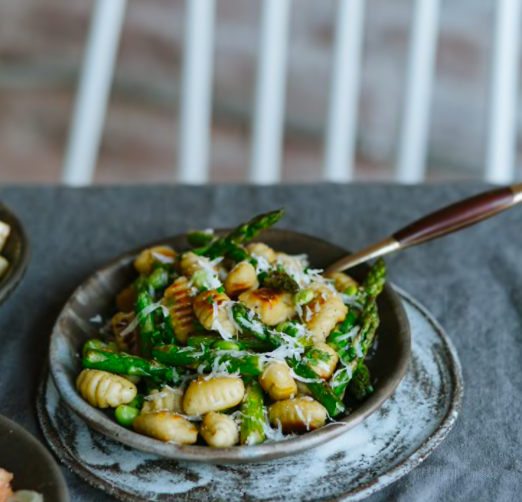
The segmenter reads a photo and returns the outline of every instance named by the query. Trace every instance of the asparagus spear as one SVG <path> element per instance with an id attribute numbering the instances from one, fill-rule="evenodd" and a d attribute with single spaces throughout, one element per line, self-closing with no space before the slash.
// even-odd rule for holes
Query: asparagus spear
<path id="1" fill-rule="evenodd" d="M 149 294 L 144 288 L 138 292 L 136 300 L 135 312 L 139 319 L 139 330 L 140 352 L 142 356 L 146 358 L 150 356 L 150 351 L 153 345 L 152 339 L 158 336 L 153 332 L 155 331 L 153 313 L 151 312 L 145 315 L 142 312 L 153 304 L 153 302 Z"/>
<path id="2" fill-rule="evenodd" d="M 281 290 L 294 294 L 299 292 L 300 288 L 297 282 L 283 269 L 278 269 L 266 272 L 259 275 L 259 279 L 262 286 L 274 289 Z"/>
<path id="3" fill-rule="evenodd" d="M 354 373 L 351 381 L 348 388 L 349 391 L 357 400 L 362 401 L 372 393 L 373 393 L 373 388 L 371 384 L 371 378 L 369 370 L 362 360 Z"/>
<path id="4" fill-rule="evenodd" d="M 246 386 L 246 391 L 240 409 L 242 416 L 240 434 L 240 441 L 241 445 L 256 445 L 265 442 L 265 436 L 263 424 L 265 420 L 264 413 L 264 408 L 263 393 L 261 388 L 257 381 L 253 380 Z"/>
<path id="5" fill-rule="evenodd" d="M 231 354 L 220 354 L 218 350 L 209 350 L 204 346 L 204 354 L 196 350 L 192 351 L 188 351 L 179 347 L 171 345 L 164 345 L 162 346 L 153 348 L 152 353 L 153 357 L 158 361 L 164 364 L 175 366 L 190 366 L 194 368 L 198 368 L 202 366 L 202 371 L 211 371 L 214 363 L 219 356 L 219 363 L 225 363 L 226 370 L 230 373 L 239 373 L 246 376 L 256 376 L 261 374 L 263 370 L 263 363 L 261 358 L 256 355 L 251 355 L 236 357 Z"/>
<path id="6" fill-rule="evenodd" d="M 168 344 L 169 345 L 164 345 L 153 347 L 151 352 L 154 359 L 164 364 L 175 366 L 181 366 L 196 365 L 202 362 L 202 357 L 205 357 L 208 353 L 208 348 L 204 347 L 202 351 L 192 348 L 182 348 L 176 345 Z"/>
<path id="7" fill-rule="evenodd" d="M 386 271 L 384 259 L 379 259 L 373 266 L 364 280 L 356 298 L 358 304 L 362 305 L 362 309 L 356 306 L 351 306 L 345 319 L 329 337 L 327 341 L 335 350 L 339 349 L 343 350 L 350 344 L 349 339 L 345 339 L 344 344 L 336 340 L 342 335 L 346 334 L 356 326 L 364 311 L 377 297 L 382 291 L 384 287 L 386 279 Z"/>
<path id="8" fill-rule="evenodd" d="M 172 267 L 168 264 L 158 264 L 147 278 L 147 283 L 150 287 L 156 291 L 160 291 L 165 289 L 171 282 L 171 275 Z"/>
<path id="9" fill-rule="evenodd" d="M 227 236 L 225 238 L 227 241 L 237 245 L 242 244 L 254 238 L 262 231 L 272 226 L 279 221 L 284 214 L 284 209 L 279 209 L 268 213 L 257 215 L 249 221 L 239 226 Z"/>
<path id="10" fill-rule="evenodd" d="M 372 344 L 379 324 L 379 319 L 375 299 L 361 318 L 362 326 L 359 332 L 352 340 L 352 346 L 339 354 L 341 362 L 344 366 L 333 375 L 330 384 L 336 395 L 341 396 L 350 382 L 357 367 L 359 362 L 363 360 Z"/>
<path id="11" fill-rule="evenodd" d="M 384 287 L 386 279 L 386 269 L 384 260 L 380 257 L 375 263 L 370 270 L 368 274 L 363 282 L 362 287 L 366 294 L 370 298 L 376 298 L 382 291 Z"/>
<path id="12" fill-rule="evenodd" d="M 335 394 L 326 382 L 319 382 L 317 376 L 313 370 L 303 362 L 299 362 L 293 359 L 287 361 L 298 376 L 308 380 L 313 380 L 310 382 L 306 382 L 306 385 L 316 400 L 325 407 L 330 417 L 334 417 L 345 411 L 345 407 L 343 403 L 336 393 Z"/>
<path id="13" fill-rule="evenodd" d="M 270 351 L 274 348 L 271 343 L 267 341 L 260 340 L 256 338 L 250 337 L 246 338 L 244 337 L 234 342 L 239 346 L 239 350 L 247 350 L 255 352 L 266 352 Z M 199 349 L 201 346 L 212 347 L 213 344 L 222 340 L 221 336 L 211 335 L 196 335 L 189 337 L 187 345 Z"/>
<path id="14" fill-rule="evenodd" d="M 97 339 L 90 339 L 83 345 L 82 350 L 82 356 L 84 356 L 87 351 L 91 349 L 96 349 L 108 351 L 113 352 L 119 352 L 116 342 L 112 342 L 106 343 L 101 340 Z"/>
<path id="15" fill-rule="evenodd" d="M 284 323 L 277 326 L 276 330 L 271 329 L 265 324 L 261 320 L 258 315 L 249 309 L 243 303 L 235 303 L 232 307 L 232 313 L 235 321 L 243 330 L 242 335 L 245 335 L 257 338 L 270 346 L 264 350 L 269 351 L 279 347 L 284 344 L 283 338 L 278 332 L 286 334 L 297 339 L 300 344 L 306 347 L 313 343 L 312 339 L 307 337 L 302 336 L 302 332 L 297 328 L 298 324 L 292 321 Z M 240 343 L 245 340 L 241 337 Z"/>
<path id="16" fill-rule="evenodd" d="M 270 334 L 268 327 L 264 324 L 258 316 L 245 305 L 237 301 L 232 307 L 232 314 L 235 321 L 242 329 L 242 333 L 259 339 L 263 341 L 269 340 Z"/>
<path id="17" fill-rule="evenodd" d="M 212 259 L 225 255 L 231 252 L 237 253 L 238 247 L 244 243 L 256 237 L 258 233 L 274 225 L 284 214 L 284 209 L 279 210 L 259 215 L 247 222 L 239 226 L 223 238 L 218 239 L 208 246 L 193 252 L 204 255 Z M 246 258 L 242 258 L 247 260 L 248 256 L 245 252 Z"/>
<path id="18" fill-rule="evenodd" d="M 198 247 L 209 246 L 216 239 L 215 235 L 211 233 L 207 233 L 203 231 L 192 231 L 186 234 L 186 238 L 189 244 L 194 247 Z"/>
<path id="19" fill-rule="evenodd" d="M 115 353 L 107 351 L 95 349 L 87 350 L 82 360 L 82 367 L 101 370 L 119 374 L 123 374 L 133 376 L 147 377 L 159 382 L 164 381 L 174 381 L 177 385 L 179 378 L 178 373 L 167 366 L 155 361 L 151 361 L 124 353 Z"/>

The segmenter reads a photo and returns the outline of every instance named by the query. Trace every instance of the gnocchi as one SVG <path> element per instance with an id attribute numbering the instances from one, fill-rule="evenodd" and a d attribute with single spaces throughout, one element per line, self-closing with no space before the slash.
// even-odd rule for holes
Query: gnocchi
<path id="1" fill-rule="evenodd" d="M 287 399 L 295 396 L 297 392 L 297 386 L 296 381 L 291 377 L 290 369 L 287 364 L 275 361 L 269 364 L 264 368 L 263 372 L 259 378 L 259 383 L 264 391 L 269 395 L 271 399 L 275 401 Z"/>
<path id="2" fill-rule="evenodd" d="M 134 263 L 136 270 L 141 274 L 147 275 L 150 274 L 155 263 L 174 263 L 176 256 L 176 252 L 171 248 L 167 246 L 155 246 L 141 252 Z"/>
<path id="3" fill-rule="evenodd" d="M 83 398 L 93 406 L 100 408 L 116 407 L 122 404 L 126 404 L 130 402 L 136 397 L 137 389 L 135 385 L 127 379 L 120 376 L 105 371 L 90 369 L 84 369 L 78 377 L 76 384 L 78 390 Z"/>
<path id="4" fill-rule="evenodd" d="M 312 348 L 309 351 L 307 357 L 307 363 L 317 376 L 327 381 L 332 375 L 339 361 L 339 357 L 336 351 L 326 343 L 322 342 L 319 342 L 314 344 Z"/>
<path id="5" fill-rule="evenodd" d="M 142 413 L 150 413 L 162 411 L 170 411 L 177 414 L 183 414 L 183 408 L 182 404 L 183 400 L 183 390 L 179 388 L 166 387 L 160 391 L 157 389 L 152 390 L 150 394 L 145 398 L 142 410 Z"/>
<path id="6" fill-rule="evenodd" d="M 186 344 L 189 336 L 195 331 L 197 318 L 194 311 L 194 300 L 190 293 L 189 281 L 186 277 L 182 276 L 173 281 L 175 282 L 165 290 L 164 301 L 169 311 L 171 322 L 175 337 L 179 343 Z"/>
<path id="7" fill-rule="evenodd" d="M 305 324 L 313 336 L 314 342 L 324 342 L 337 323 L 341 322 L 346 316 L 348 312 L 348 308 L 343 302 L 339 295 L 320 283 L 312 283 L 309 287 L 315 294 L 314 298 L 304 308 L 304 318 Z"/>
<path id="8" fill-rule="evenodd" d="M 262 322 L 270 326 L 274 326 L 292 318 L 296 311 L 292 296 L 290 293 L 269 288 L 261 288 L 256 290 L 243 293 L 239 296 L 239 300 L 256 313 L 261 318 Z"/>
<path id="9" fill-rule="evenodd" d="M 303 398 L 290 399 L 278 402 L 270 406 L 268 413 L 269 420 L 274 427 L 281 426 L 284 433 L 304 432 L 314 430 L 324 426 L 327 416 L 326 410 L 321 404 L 309 397 L 301 397 Z"/>
<path id="10" fill-rule="evenodd" d="M 229 316 L 226 308 L 226 304 L 231 301 L 227 295 L 216 290 L 210 290 L 200 293 L 196 298 L 194 304 L 194 311 L 197 318 L 204 328 L 208 330 L 221 329 L 231 336 L 235 335 L 236 329 Z"/>
<path id="11" fill-rule="evenodd" d="M 339 292 L 344 293 L 349 287 L 353 286 L 358 287 L 359 285 L 357 281 L 348 275 L 342 272 L 336 272 L 328 275 L 327 277 L 332 280 L 335 288 Z"/>
<path id="12" fill-rule="evenodd" d="M 276 252 L 272 248 L 265 244 L 260 242 L 252 243 L 246 246 L 246 249 L 250 255 L 264 258 L 270 265 L 276 262 L 277 258 Z"/>
<path id="13" fill-rule="evenodd" d="M 182 274 L 190 278 L 192 278 L 196 272 L 204 270 L 208 267 L 211 267 L 210 262 L 206 257 L 197 255 L 192 252 L 187 252 L 182 255 L 180 267 Z"/>
<path id="14" fill-rule="evenodd" d="M 169 411 L 162 411 L 155 413 L 142 413 L 134 420 L 133 425 L 135 431 L 146 436 L 162 441 L 188 445 L 193 444 L 197 441 L 198 433 L 197 429 L 191 422 L 180 416 Z"/>
<path id="15" fill-rule="evenodd" d="M 227 276 L 224 282 L 224 287 L 226 292 L 229 297 L 234 298 L 247 291 L 256 289 L 259 287 L 259 283 L 255 267 L 250 263 L 246 261 L 242 261 L 233 268 Z"/>
<path id="16" fill-rule="evenodd" d="M 206 380 L 203 377 L 191 382 L 186 391 L 183 400 L 183 407 L 185 414 L 190 416 L 197 415 L 202 415 L 214 411 L 221 411 L 238 405 L 242 400 L 245 393 L 245 388 L 242 379 L 238 378 L 219 377 Z"/>
<path id="17" fill-rule="evenodd" d="M 201 424 L 200 433 L 201 437 L 206 441 L 209 446 L 219 448 L 229 447 L 233 446 L 239 442 L 239 436 L 238 427 L 235 421 L 230 417 L 222 413 L 210 412 L 205 415 Z"/>

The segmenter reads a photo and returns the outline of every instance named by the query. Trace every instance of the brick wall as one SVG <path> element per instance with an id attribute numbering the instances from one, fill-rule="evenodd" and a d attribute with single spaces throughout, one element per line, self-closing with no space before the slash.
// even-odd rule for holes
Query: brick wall
<path id="1" fill-rule="evenodd" d="M 73 95 L 93 2 L 86 0 L 0 0 L 0 181 L 57 181 L 70 119 Z M 174 179 L 177 135 L 177 109 L 184 24 L 184 2 L 176 0 L 130 0 L 97 174 L 99 182 L 142 182 Z M 494 0 L 454 0 L 442 2 L 441 27 L 434 92 L 429 154 L 430 176 L 475 177 L 483 164 Z M 388 179 L 394 159 L 404 93 L 407 49 L 412 0 L 371 0 L 367 1 L 358 146 L 358 178 Z M 312 181 L 319 179 L 331 64 L 332 32 L 336 2 L 332 0 L 293 0 L 288 73 L 287 118 L 283 176 L 285 181 Z M 218 0 L 215 54 L 212 178 L 216 181 L 241 181 L 249 162 L 249 125 L 254 91 L 260 0 Z"/>

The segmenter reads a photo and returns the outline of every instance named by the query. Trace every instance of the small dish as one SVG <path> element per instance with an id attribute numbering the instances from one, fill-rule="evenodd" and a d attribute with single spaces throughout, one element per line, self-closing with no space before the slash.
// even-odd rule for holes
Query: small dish
<path id="1" fill-rule="evenodd" d="M 11 228 L 11 232 L 4 248 L 1 254 L 6 257 L 9 262 L 9 267 L 6 273 L 0 279 L 0 304 L 5 302 L 21 281 L 24 275 L 30 260 L 30 244 L 24 229 L 18 217 L 6 206 L 0 202 L 0 220 L 8 224 Z"/>
<path id="2" fill-rule="evenodd" d="M 108 319 L 113 312 L 115 295 L 132 280 L 134 272 L 132 266 L 133 260 L 140 250 L 159 243 L 152 243 L 125 254 L 97 272 L 83 283 L 73 294 L 60 313 L 52 333 L 50 349 L 50 371 L 59 393 L 68 406 L 92 427 L 100 432 L 129 446 L 164 457 L 181 460 L 211 463 L 235 463 L 258 462 L 288 456 L 317 446 L 335 438 L 357 425 L 378 409 L 392 394 L 406 373 L 411 354 L 411 338 L 409 322 L 400 299 L 391 286 L 386 286 L 378 301 L 381 322 L 377 347 L 368 365 L 375 380 L 375 392 L 365 401 L 352 409 L 350 414 L 340 419 L 341 424 L 334 424 L 286 441 L 255 446 L 214 449 L 203 446 L 182 446 L 164 443 L 138 434 L 119 425 L 103 411 L 93 408 L 79 396 L 75 386 L 77 376 L 81 370 L 77 355 L 83 343 L 97 333 L 96 327 L 89 320 L 99 315 Z M 292 254 L 308 253 L 312 268 L 323 268 L 345 255 L 347 251 L 340 247 L 317 238 L 286 230 L 266 230 L 260 239 L 275 249 Z M 178 250 L 188 249 L 184 234 L 160 242 L 172 246 Z M 357 279 L 364 277 L 368 270 L 367 265 L 352 269 L 351 274 Z"/>
<path id="3" fill-rule="evenodd" d="M 31 490 L 42 494 L 45 500 L 56 502 L 69 502 L 69 497 L 66 484 L 60 469 L 50 454 L 43 445 L 24 429 L 12 421 L 0 415 L 0 467 L 14 474 L 12 485 L 14 490 Z"/>

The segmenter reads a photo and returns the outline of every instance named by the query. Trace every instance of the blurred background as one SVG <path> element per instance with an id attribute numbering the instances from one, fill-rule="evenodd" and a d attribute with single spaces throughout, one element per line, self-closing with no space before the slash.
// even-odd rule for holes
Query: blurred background
<path id="1" fill-rule="evenodd" d="M 94 5 L 93 0 L 0 0 L 0 183 L 56 183 L 60 178 L 77 85 Z M 178 118 L 186 4 L 185 0 L 128 0 L 112 88 L 95 177 L 95 183 L 151 183 L 175 181 L 179 135 Z M 483 174 L 489 112 L 488 101 L 493 49 L 495 0 L 447 0 L 441 2 L 434 85 L 432 90 L 427 157 L 428 180 L 480 178 Z M 393 177 L 407 74 L 408 46 L 413 8 L 413 0 L 369 0 L 365 5 L 355 176 L 359 180 L 387 180 Z M 327 116 L 337 2 L 333 0 L 294 0 L 291 11 L 287 68 L 285 128 L 281 179 L 285 182 L 314 182 L 320 179 L 324 153 L 323 138 Z M 251 123 L 256 84 L 261 0 L 218 0 L 216 4 L 210 179 L 215 182 L 245 182 L 250 161 Z M 520 135 L 521 108 L 516 110 L 518 139 Z M 522 151 L 518 140 L 517 165 Z"/>

